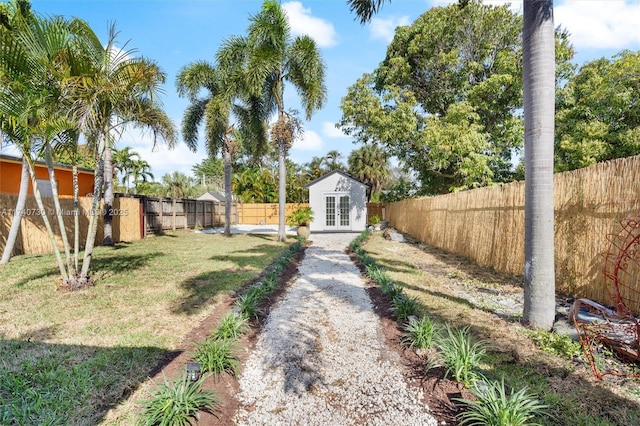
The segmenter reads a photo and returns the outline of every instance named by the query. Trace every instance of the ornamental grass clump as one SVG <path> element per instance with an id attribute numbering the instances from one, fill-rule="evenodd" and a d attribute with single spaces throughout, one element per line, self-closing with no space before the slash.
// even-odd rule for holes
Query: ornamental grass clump
<path id="1" fill-rule="evenodd" d="M 443 361 L 446 368 L 446 375 L 450 375 L 457 381 L 463 384 L 470 389 L 473 385 L 481 376 L 477 371 L 478 365 L 484 360 L 486 352 L 485 345 L 481 342 L 472 343 L 468 327 L 461 329 L 454 329 L 447 324 L 442 337 L 437 340 L 437 346 L 443 355 Z"/>
<path id="2" fill-rule="evenodd" d="M 205 377 L 195 381 L 189 381 L 185 375 L 170 383 L 165 379 L 156 392 L 151 392 L 151 399 L 143 402 L 143 413 L 135 423 L 139 426 L 176 425 L 176 426 L 191 425 L 193 420 L 197 420 L 198 411 L 208 412 L 215 415 L 214 408 L 218 401 L 214 393 L 200 390 Z"/>
<path id="3" fill-rule="evenodd" d="M 250 320 L 254 318 L 257 319 L 259 315 L 259 304 L 262 298 L 259 293 L 254 292 L 252 293 L 248 292 L 244 294 L 239 296 L 235 303 L 235 305 L 238 309 L 240 313 L 245 319 Z"/>
<path id="4" fill-rule="evenodd" d="M 417 298 L 411 298 L 406 295 L 402 293 L 398 293 L 392 300 L 393 305 L 391 309 L 392 313 L 398 321 L 405 321 L 411 316 L 415 314 L 417 306 Z"/>
<path id="5" fill-rule="evenodd" d="M 430 349 L 434 347 L 439 335 L 439 330 L 440 328 L 437 323 L 428 317 L 424 316 L 418 319 L 416 318 L 411 318 L 405 328 L 406 332 L 402 340 L 406 344 L 415 349 Z"/>
<path id="6" fill-rule="evenodd" d="M 471 390 L 477 399 L 473 401 L 462 399 L 456 399 L 468 408 L 458 416 L 461 425 L 485 425 L 508 426 L 531 426 L 541 424 L 535 421 L 535 417 L 546 415 L 545 411 L 548 407 L 539 400 L 535 395 L 528 393 L 526 388 L 508 394 L 505 388 L 504 379 L 500 382 L 491 382 L 481 389 L 475 385 Z"/>
<path id="7" fill-rule="evenodd" d="M 218 340 L 236 340 L 249 329 L 247 318 L 236 312 L 229 312 L 222 318 L 217 327 L 212 333 L 211 338 Z"/>
<path id="8" fill-rule="evenodd" d="M 234 352 L 235 350 L 234 342 L 229 340 L 208 338 L 204 342 L 200 343 L 196 346 L 196 350 L 192 358 L 199 363 L 203 372 L 210 372 L 219 375 L 225 372 L 232 374 L 236 374 L 239 367 L 239 362 Z"/>

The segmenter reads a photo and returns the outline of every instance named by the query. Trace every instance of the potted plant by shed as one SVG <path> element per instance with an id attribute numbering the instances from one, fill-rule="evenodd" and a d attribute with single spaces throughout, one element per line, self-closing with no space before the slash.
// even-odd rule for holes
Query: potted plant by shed
<path id="1" fill-rule="evenodd" d="M 297 235 L 301 237 L 308 238 L 310 234 L 310 229 L 309 227 L 310 223 L 313 219 L 313 213 L 311 208 L 307 206 L 308 207 L 299 207 L 292 212 L 287 216 L 287 223 L 293 227 L 297 226 Z"/>

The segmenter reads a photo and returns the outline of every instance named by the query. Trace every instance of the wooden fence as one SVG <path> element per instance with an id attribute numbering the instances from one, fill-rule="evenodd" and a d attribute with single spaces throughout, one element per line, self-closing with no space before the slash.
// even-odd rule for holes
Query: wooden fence
<path id="1" fill-rule="evenodd" d="M 46 253 L 51 252 L 51 244 L 42 219 L 42 213 L 37 205 L 34 197 L 28 197 L 26 204 L 19 233 L 14 248 L 14 254 L 37 253 Z M 113 208 L 113 241 L 133 241 L 141 238 L 140 231 L 139 200 L 130 198 L 116 198 Z M 17 200 L 17 195 L 0 193 L 0 253 L 4 250 L 14 211 Z M 79 201 L 80 244 L 84 247 L 91 211 L 92 198 L 81 197 Z M 74 221 L 73 200 L 66 198 L 60 200 L 64 220 L 65 230 L 69 241 L 73 243 L 74 227 Z M 52 197 L 43 197 L 45 210 L 48 216 L 59 246 L 62 248 L 61 234 L 57 219 L 54 215 L 55 211 Z M 102 219 L 100 219 L 97 236 L 97 242 L 103 241 L 103 232 Z"/>
<path id="2" fill-rule="evenodd" d="M 243 203 L 238 205 L 238 223 L 242 224 L 259 225 L 277 225 L 279 222 L 279 203 L 250 204 Z M 299 207 L 308 207 L 309 203 L 287 203 L 285 209 L 285 217 Z"/>
<path id="3" fill-rule="evenodd" d="M 153 197 L 142 197 L 140 202 L 143 209 L 144 225 L 143 224 L 144 235 L 153 232 L 159 232 L 165 230 L 170 230 L 194 228 L 204 228 L 216 226 L 223 226 L 225 222 L 225 203 L 221 203 L 208 200 L 176 199 Z M 238 223 L 238 204 L 232 204 L 231 223 Z"/>
<path id="4" fill-rule="evenodd" d="M 559 291 L 576 296 L 585 296 L 604 303 L 611 303 L 604 291 L 602 271 L 604 255 L 608 247 L 607 235 L 617 232 L 619 220 L 640 214 L 640 155 L 598 164 L 587 168 L 554 175 L 555 217 L 555 252 L 556 286 Z M 428 244 L 469 258 L 482 265 L 489 266 L 500 272 L 522 275 L 524 262 L 524 181 L 433 197 L 414 199 L 386 204 L 385 217 L 396 229 L 407 233 Z M 640 306 L 635 306 L 636 311 L 640 311 Z"/>

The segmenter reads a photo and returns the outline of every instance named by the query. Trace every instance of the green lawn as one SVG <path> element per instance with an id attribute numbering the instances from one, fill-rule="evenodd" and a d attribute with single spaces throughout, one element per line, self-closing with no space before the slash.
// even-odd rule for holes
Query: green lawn
<path id="1" fill-rule="evenodd" d="M 255 277 L 289 246 L 284 243 L 276 243 L 275 236 L 253 235 L 234 235 L 231 239 L 223 236 L 177 232 L 132 243 L 95 249 L 93 267 L 96 286 L 75 292 L 55 291 L 59 273 L 53 255 L 28 255 L 16 257 L 8 264 L 0 267 L 0 394 L 0 424 L 98 424 L 107 411 L 126 400 L 146 379 L 159 360 L 168 355 L 188 332 L 212 311 L 215 304 Z"/>

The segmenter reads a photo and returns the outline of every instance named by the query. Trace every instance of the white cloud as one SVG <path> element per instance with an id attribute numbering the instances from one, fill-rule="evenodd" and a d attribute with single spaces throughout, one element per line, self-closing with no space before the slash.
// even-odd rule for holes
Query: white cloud
<path id="1" fill-rule="evenodd" d="M 571 34 L 570 40 L 577 49 L 601 48 L 608 49 L 638 48 L 640 44 L 640 31 L 638 27 L 640 20 L 640 3 L 636 1 L 614 0 L 595 0 L 587 1 L 568 0 L 554 8 L 554 16 L 555 24 L 566 28 Z"/>
<path id="2" fill-rule="evenodd" d="M 372 19 L 369 27 L 370 31 L 370 37 L 373 39 L 379 39 L 388 43 L 392 41 L 394 36 L 396 27 L 410 25 L 411 23 L 410 19 L 406 16 L 399 17 L 378 18 L 376 16 Z"/>
<path id="3" fill-rule="evenodd" d="M 318 151 L 322 150 L 324 144 L 322 138 L 315 132 L 311 130 L 305 130 L 302 139 L 295 140 L 292 149 L 303 151 Z"/>
<path id="4" fill-rule="evenodd" d="M 330 122 L 323 122 L 322 130 L 322 134 L 327 137 L 334 138 L 348 138 L 348 136 L 343 133 L 340 129 L 336 128 L 334 123 Z"/>
<path id="5" fill-rule="evenodd" d="M 302 2 L 294 1 L 281 4 L 288 17 L 289 24 L 294 35 L 307 35 L 314 39 L 319 47 L 331 47 L 337 44 L 337 37 L 336 32 L 332 24 L 319 18 L 311 16 L 311 9 L 307 9 L 303 7 Z"/>

